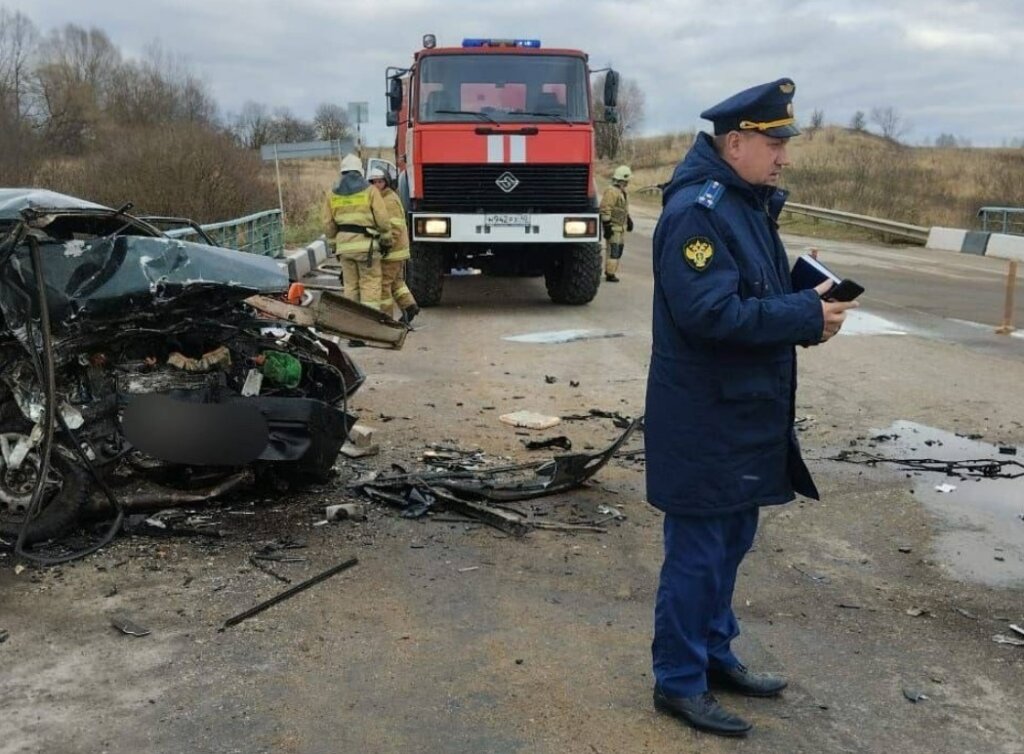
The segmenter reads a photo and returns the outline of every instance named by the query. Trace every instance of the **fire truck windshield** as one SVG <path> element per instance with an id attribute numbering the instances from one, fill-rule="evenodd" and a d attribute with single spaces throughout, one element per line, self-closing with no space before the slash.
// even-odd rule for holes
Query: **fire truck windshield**
<path id="1" fill-rule="evenodd" d="M 485 120 L 497 122 L 555 122 L 586 123 L 590 120 L 587 70 L 583 59 L 568 55 L 459 54 L 427 56 L 421 61 L 419 70 L 418 111 L 420 122 L 465 122 Z"/>

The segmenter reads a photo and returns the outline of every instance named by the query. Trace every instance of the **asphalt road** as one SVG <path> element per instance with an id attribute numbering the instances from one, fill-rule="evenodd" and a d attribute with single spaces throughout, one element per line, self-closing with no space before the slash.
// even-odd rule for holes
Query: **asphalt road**
<path id="1" fill-rule="evenodd" d="M 208 752 L 327 754 L 346 752 L 456 753 L 873 752 L 1024 753 L 1024 650 L 992 641 L 1024 621 L 1024 530 L 1021 479 L 990 483 L 835 461 L 838 450 L 933 457 L 959 434 L 984 437 L 964 452 L 997 454 L 997 446 L 1024 448 L 1024 342 L 953 320 L 995 323 L 1003 300 L 1000 263 L 950 254 L 790 239 L 791 252 L 815 244 L 825 262 L 867 286 L 861 324 L 821 347 L 802 350 L 798 407 L 802 444 L 824 498 L 765 510 L 754 550 L 742 567 L 735 603 L 744 629 L 736 648 L 754 669 L 784 670 L 792 681 L 781 700 L 749 700 L 725 693 L 723 703 L 755 722 L 749 741 L 726 741 L 697 734 L 652 710 L 649 642 L 660 555 L 661 516 L 645 502 L 643 462 L 616 460 L 581 490 L 533 501 L 529 510 L 541 520 L 605 520 L 605 534 L 538 531 L 517 540 L 478 524 L 436 517 L 411 521 L 373 504 L 367 521 L 319 525 L 326 504 L 347 500 L 346 479 L 370 469 L 417 468 L 430 444 L 482 450 L 491 464 L 539 457 L 522 440 L 565 433 L 578 451 L 603 448 L 619 434 L 610 420 L 565 421 L 549 432 L 518 431 L 497 419 L 507 411 L 530 410 L 563 417 L 596 408 L 634 416 L 642 412 L 650 338 L 650 218 L 629 241 L 619 285 L 605 284 L 589 307 L 552 306 L 539 279 L 460 277 L 447 280 L 444 306 L 424 311 L 402 351 L 352 350 L 369 377 L 351 405 L 374 430 L 382 452 L 364 463 L 341 462 L 336 482 L 307 492 L 265 490 L 212 511 L 224 539 L 126 538 L 74 567 L 17 573 L 0 558 L 0 677 L 0 753 L 109 754 Z M 295 582 L 356 554 L 360 565 L 225 632 L 224 619 L 286 588 L 248 560 L 266 542 L 301 539 L 303 562 L 274 566 Z M 523 342 L 512 337 L 574 329 L 601 337 L 565 343 Z M 109 626 L 112 614 L 126 615 L 153 632 L 142 639 L 124 636 Z M 901 434 L 899 448 L 874 439 L 880 432 Z M 940 482 L 960 489 L 935 493 Z M 607 521 L 610 508 L 626 519 Z"/>

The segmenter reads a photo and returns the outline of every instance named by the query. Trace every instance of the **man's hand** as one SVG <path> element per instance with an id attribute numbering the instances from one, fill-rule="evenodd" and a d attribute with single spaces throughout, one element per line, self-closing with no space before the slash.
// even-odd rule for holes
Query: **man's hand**
<path id="1" fill-rule="evenodd" d="M 820 343 L 824 343 L 839 332 L 846 317 L 846 311 L 858 307 L 859 303 L 855 301 L 847 302 L 829 301 L 821 300 L 824 325 Z M 832 281 L 826 280 L 813 289 L 821 296 L 828 292 L 834 285 Z"/>

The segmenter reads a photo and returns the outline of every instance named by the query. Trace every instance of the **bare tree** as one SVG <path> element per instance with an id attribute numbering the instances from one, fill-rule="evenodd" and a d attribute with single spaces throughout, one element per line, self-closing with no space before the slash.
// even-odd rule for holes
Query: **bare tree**
<path id="1" fill-rule="evenodd" d="M 31 60 L 38 38 L 38 33 L 29 19 L 19 12 L 12 13 L 0 7 L 0 185 L 15 185 L 31 183 L 39 161 L 38 138 L 31 120 Z"/>
<path id="2" fill-rule="evenodd" d="M 317 137 L 312 123 L 301 119 L 296 116 L 285 106 L 274 110 L 270 126 L 270 141 L 278 143 L 290 143 L 314 140 Z"/>
<path id="3" fill-rule="evenodd" d="M 229 116 L 229 128 L 237 141 L 243 146 L 250 149 L 258 149 L 271 141 L 272 121 L 268 107 L 264 104 L 251 101 L 246 101 L 237 115 Z"/>
<path id="4" fill-rule="evenodd" d="M 324 140 L 333 140 L 342 139 L 350 135 L 351 130 L 346 109 L 339 105 L 328 103 L 322 103 L 317 108 L 313 120 L 313 124 L 317 138 Z"/>
<path id="5" fill-rule="evenodd" d="M 595 126 L 595 145 L 598 156 L 604 158 L 613 158 L 618 156 L 625 138 L 636 133 L 643 120 L 645 111 L 645 94 L 634 79 L 622 79 L 620 82 L 616 112 L 617 117 L 614 123 L 605 122 L 606 112 L 603 102 L 603 94 L 605 77 L 602 73 L 594 82 L 592 96 L 594 104 Z"/>
<path id="6" fill-rule="evenodd" d="M 119 66 L 111 78 L 106 98 L 106 111 L 110 118 L 121 125 L 137 125 L 146 126 L 165 125 L 171 122 L 187 122 L 213 125 L 216 121 L 216 105 L 204 83 L 188 70 L 188 66 L 178 58 L 166 52 L 158 45 L 152 45 L 147 50 L 146 57 L 140 62 L 129 61 Z"/>
<path id="7" fill-rule="evenodd" d="M 31 69 L 30 65 L 32 56 L 38 41 L 38 32 L 30 19 L 20 12 L 11 13 L 5 8 L 0 8 L 0 106 L 15 122 L 20 122 L 27 117 L 29 109 L 29 98 Z"/>
<path id="8" fill-rule="evenodd" d="M 35 84 L 43 127 L 48 143 L 62 152 L 71 154 L 81 152 L 89 140 L 95 137 L 106 93 L 113 76 L 120 64 L 120 53 L 101 29 L 87 29 L 69 24 L 59 30 L 52 32 L 40 46 L 40 59 L 35 71 Z"/>
<path id="9" fill-rule="evenodd" d="M 910 130 L 910 125 L 894 107 L 889 106 L 872 108 L 869 121 L 876 125 L 884 138 L 897 142 Z"/>
<path id="10" fill-rule="evenodd" d="M 850 122 L 849 128 L 854 131 L 864 131 L 866 127 L 866 121 L 864 111 L 858 110 L 853 115 Z"/>

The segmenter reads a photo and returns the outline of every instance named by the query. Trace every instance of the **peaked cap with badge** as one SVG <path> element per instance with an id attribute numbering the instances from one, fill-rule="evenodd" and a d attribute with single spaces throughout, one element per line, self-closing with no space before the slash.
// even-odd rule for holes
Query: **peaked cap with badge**
<path id="1" fill-rule="evenodd" d="M 800 131 L 795 124 L 793 101 L 796 86 L 790 78 L 783 78 L 776 81 L 748 88 L 726 99 L 701 113 L 700 117 L 713 122 L 715 136 L 734 131 L 752 131 L 779 138 L 786 138 L 799 135 Z"/>

